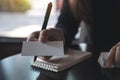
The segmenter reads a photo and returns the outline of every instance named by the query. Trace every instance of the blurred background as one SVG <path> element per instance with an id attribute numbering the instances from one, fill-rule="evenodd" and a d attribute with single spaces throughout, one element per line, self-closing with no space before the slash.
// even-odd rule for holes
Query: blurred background
<path id="1" fill-rule="evenodd" d="M 29 34 L 34 31 L 40 30 L 43 23 L 44 18 L 48 3 L 51 2 L 53 3 L 53 6 L 50 17 L 49 19 L 47 28 L 54 27 L 55 23 L 56 24 L 58 16 L 59 16 L 60 8 L 61 10 L 63 0 L 0 0 L 0 59 L 1 59 L 8 56 L 18 53 L 21 51 L 22 41 L 25 41 Z"/>
<path id="2" fill-rule="evenodd" d="M 0 0 L 0 36 L 15 37 L 26 37 L 32 32 L 36 30 L 40 30 L 44 19 L 45 11 L 46 13 L 47 4 L 50 2 L 54 3 L 53 4 L 52 12 L 50 16 L 49 22 L 48 23 L 48 27 L 53 27 L 57 20 L 58 15 L 59 13 L 59 9 L 60 9 L 62 4 L 62 0 Z"/>

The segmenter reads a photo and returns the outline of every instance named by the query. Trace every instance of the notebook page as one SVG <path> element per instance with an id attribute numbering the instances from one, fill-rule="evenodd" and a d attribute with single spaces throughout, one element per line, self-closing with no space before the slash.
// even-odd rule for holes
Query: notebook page
<path id="1" fill-rule="evenodd" d="M 53 68 L 53 71 L 57 72 L 65 69 L 69 67 L 82 61 L 90 57 L 91 57 L 91 53 L 89 52 L 81 52 L 77 50 L 75 50 L 69 49 L 67 53 L 68 54 L 66 54 L 63 56 L 54 56 L 48 61 L 41 60 L 39 57 L 37 60 L 38 62 L 43 65 L 44 63 L 45 65 L 46 66 L 41 66 L 41 68 L 46 68 L 48 65 L 52 70 Z"/>

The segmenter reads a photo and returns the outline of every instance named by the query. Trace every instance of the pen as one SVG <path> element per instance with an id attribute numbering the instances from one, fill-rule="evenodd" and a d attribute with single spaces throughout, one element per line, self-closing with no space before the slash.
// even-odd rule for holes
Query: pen
<path id="1" fill-rule="evenodd" d="M 48 21 L 52 7 L 52 2 L 50 2 L 47 7 L 47 9 L 44 19 L 43 26 L 42 24 L 42 29 L 40 30 L 46 29 Z M 34 61 L 36 61 L 37 57 L 36 55 L 34 58 Z"/>

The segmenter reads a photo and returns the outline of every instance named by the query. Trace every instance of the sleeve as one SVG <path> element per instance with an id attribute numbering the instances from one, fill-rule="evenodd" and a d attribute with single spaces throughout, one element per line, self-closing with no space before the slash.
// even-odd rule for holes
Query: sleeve
<path id="1" fill-rule="evenodd" d="M 71 12 L 68 0 L 64 0 L 62 9 L 61 10 L 60 17 L 59 15 L 58 21 L 55 27 L 58 29 L 62 30 L 64 34 L 65 38 L 65 47 L 70 47 L 72 42 L 74 38 L 76 33 L 78 32 L 78 28 L 79 26 L 80 20 L 76 20 L 73 14 L 72 15 L 72 10 Z"/>

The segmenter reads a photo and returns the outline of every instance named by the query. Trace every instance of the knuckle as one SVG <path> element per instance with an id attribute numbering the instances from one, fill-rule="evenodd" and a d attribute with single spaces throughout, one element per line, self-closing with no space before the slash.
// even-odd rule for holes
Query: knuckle
<path id="1" fill-rule="evenodd" d="M 29 35 L 37 35 L 41 32 L 39 31 L 34 31 L 36 32 L 33 32 Z"/>
<path id="2" fill-rule="evenodd" d="M 29 36 L 29 38 L 38 38 L 39 36 L 39 32 L 41 31 L 34 31 L 36 32 L 32 32 Z"/>

